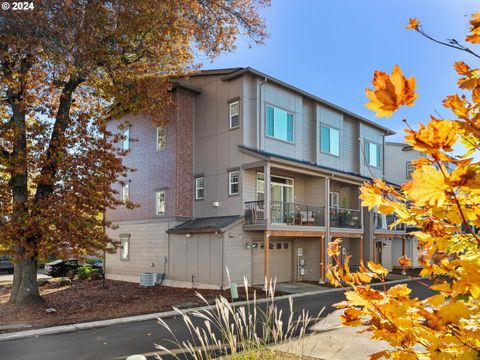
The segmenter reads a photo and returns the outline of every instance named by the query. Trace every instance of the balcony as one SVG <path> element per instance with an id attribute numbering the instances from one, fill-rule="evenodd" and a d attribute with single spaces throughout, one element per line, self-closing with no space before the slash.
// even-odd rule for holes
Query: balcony
<path id="1" fill-rule="evenodd" d="M 299 226 L 325 226 L 325 219 L 324 215 L 325 211 L 324 207 L 320 206 L 295 203 L 272 201 L 270 208 L 271 220 L 271 224 Z M 266 224 L 264 215 L 265 213 L 265 206 L 264 201 L 251 201 L 245 203 L 245 222 L 247 225 L 258 224 Z"/>
<path id="2" fill-rule="evenodd" d="M 330 227 L 339 228 L 362 228 L 361 217 L 361 211 L 357 209 L 347 209 L 336 207 L 330 208 Z"/>
<path id="3" fill-rule="evenodd" d="M 398 219 L 394 214 L 386 215 L 384 215 L 380 213 L 374 213 L 374 229 L 377 230 L 384 230 L 401 231 L 405 230 L 405 224 L 400 224 L 396 225 L 393 229 L 389 227 L 393 223 Z"/>

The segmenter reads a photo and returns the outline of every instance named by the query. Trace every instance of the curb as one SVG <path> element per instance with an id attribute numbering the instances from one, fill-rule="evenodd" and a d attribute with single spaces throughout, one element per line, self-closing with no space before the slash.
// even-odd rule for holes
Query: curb
<path id="1" fill-rule="evenodd" d="M 180 313 L 174 310 L 165 312 L 147 314 L 104 320 L 58 326 L 0 334 L 0 342 L 47 335 L 59 334 L 104 327 L 115 325 L 131 323 L 157 319 L 158 318 L 165 319 L 197 311 L 213 309 L 215 305 L 204 306 L 180 310 Z M 322 290 L 293 294 L 279 296 L 274 298 L 275 301 L 318 295 L 336 292 L 343 292 L 349 288 L 331 288 L 333 289 Z M 372 284 L 372 286 L 379 286 L 416 281 L 424 278 L 419 277 L 415 278 L 388 281 L 381 283 Z M 251 304 L 250 300 L 230 303 L 235 306 L 241 306 Z M 263 304 L 271 301 L 271 298 L 262 298 L 256 300 L 257 304 Z"/>

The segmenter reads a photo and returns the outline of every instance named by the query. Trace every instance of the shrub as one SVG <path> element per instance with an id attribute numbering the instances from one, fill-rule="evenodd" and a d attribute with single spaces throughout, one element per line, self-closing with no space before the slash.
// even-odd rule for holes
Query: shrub
<path id="1" fill-rule="evenodd" d="M 158 319 L 159 324 L 171 334 L 172 339 L 167 340 L 172 343 L 186 355 L 196 359 L 209 359 L 226 357 L 232 359 L 257 359 L 260 353 L 262 358 L 275 358 L 274 351 L 268 347 L 274 344 L 284 343 L 293 338 L 303 338 L 309 325 L 317 320 L 320 314 L 315 318 L 309 315 L 308 310 L 296 315 L 293 311 L 293 300 L 289 297 L 289 310 L 285 313 L 275 305 L 274 297 L 275 289 L 275 284 L 271 282 L 266 294 L 268 301 L 265 305 L 259 305 L 255 292 L 252 300 L 248 297 L 248 283 L 245 278 L 244 284 L 247 296 L 248 305 L 240 305 L 230 304 L 227 299 L 222 296 L 216 299 L 211 309 L 195 311 L 188 313 L 184 313 L 177 308 L 173 309 L 179 314 L 192 337 L 191 340 L 181 341 L 177 339 L 174 333 L 164 320 Z M 156 348 L 169 355 L 179 359 L 178 356 L 164 346 L 156 344 Z M 206 305 L 210 305 L 202 295 L 196 294 Z"/>
<path id="2" fill-rule="evenodd" d="M 90 278 L 93 270 L 91 266 L 87 265 L 83 265 L 77 269 L 77 275 L 80 281 L 81 280 L 86 280 Z"/>

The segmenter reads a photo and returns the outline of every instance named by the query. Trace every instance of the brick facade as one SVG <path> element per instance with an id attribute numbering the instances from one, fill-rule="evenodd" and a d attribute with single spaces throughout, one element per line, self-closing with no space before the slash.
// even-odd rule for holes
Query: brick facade
<path id="1" fill-rule="evenodd" d="M 189 92 L 182 90 L 176 90 L 176 122 L 177 126 L 176 141 L 176 211 L 174 215 L 192 217 L 193 193 L 193 139 L 195 111 L 195 95 Z"/>

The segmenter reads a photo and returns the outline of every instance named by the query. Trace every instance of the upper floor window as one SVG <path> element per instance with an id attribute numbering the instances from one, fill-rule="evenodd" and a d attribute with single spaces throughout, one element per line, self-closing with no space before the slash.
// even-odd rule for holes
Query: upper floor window
<path id="1" fill-rule="evenodd" d="M 160 126 L 156 127 L 156 146 L 157 150 L 161 150 L 165 148 L 166 147 L 167 131 L 167 127 L 165 126 Z"/>
<path id="2" fill-rule="evenodd" d="M 122 149 L 125 151 L 129 150 L 130 144 L 130 129 L 128 128 L 126 128 L 122 130 Z"/>
<path id="3" fill-rule="evenodd" d="M 121 198 L 122 202 L 124 203 L 128 202 L 130 198 L 129 189 L 129 184 L 128 182 L 122 185 Z"/>
<path id="4" fill-rule="evenodd" d="M 229 195 L 238 195 L 239 191 L 239 171 L 232 171 L 228 173 L 229 187 Z"/>
<path id="5" fill-rule="evenodd" d="M 411 175 L 412 173 L 415 169 L 412 163 L 412 161 L 411 163 L 410 161 L 406 163 L 406 177 L 407 179 L 411 179 L 412 178 Z"/>
<path id="6" fill-rule="evenodd" d="M 277 139 L 286 141 L 293 142 L 294 136 L 294 131 L 293 114 L 283 110 L 269 106 L 267 106 L 267 130 L 266 132 L 267 136 Z"/>
<path id="7" fill-rule="evenodd" d="M 120 260 L 123 261 L 129 261 L 129 257 L 130 253 L 129 254 L 130 246 L 130 236 L 128 235 L 120 235 Z"/>
<path id="8" fill-rule="evenodd" d="M 324 126 L 321 126 L 321 152 L 329 154 L 339 156 L 340 138 L 340 133 L 338 129 L 328 127 Z"/>
<path id="9" fill-rule="evenodd" d="M 204 177 L 198 177 L 196 178 L 195 179 L 195 198 L 196 200 L 200 200 L 204 199 Z"/>
<path id="10" fill-rule="evenodd" d="M 157 191 L 156 194 L 156 215 L 163 215 L 165 212 L 165 191 Z"/>
<path id="11" fill-rule="evenodd" d="M 240 107 L 239 105 L 239 101 L 236 101 L 229 103 L 229 127 L 230 129 L 234 129 L 239 127 L 239 111 Z"/>
<path id="12" fill-rule="evenodd" d="M 365 150 L 367 163 L 372 166 L 375 167 L 379 168 L 380 166 L 380 146 L 377 144 L 365 141 Z"/>

